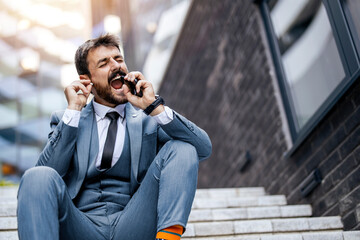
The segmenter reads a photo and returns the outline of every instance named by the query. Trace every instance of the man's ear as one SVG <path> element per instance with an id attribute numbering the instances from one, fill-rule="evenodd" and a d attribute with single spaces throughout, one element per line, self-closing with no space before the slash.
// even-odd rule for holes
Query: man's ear
<path id="1" fill-rule="evenodd" d="M 91 84 L 92 82 L 88 75 L 84 74 L 83 75 L 79 75 L 80 80 L 90 80 Z M 94 92 L 92 92 L 96 90 L 95 89 L 93 86 L 91 89 L 91 93 L 94 94 Z"/>
<path id="2" fill-rule="evenodd" d="M 80 80 L 92 80 L 87 76 L 89 75 L 84 74 L 83 75 L 79 75 Z"/>

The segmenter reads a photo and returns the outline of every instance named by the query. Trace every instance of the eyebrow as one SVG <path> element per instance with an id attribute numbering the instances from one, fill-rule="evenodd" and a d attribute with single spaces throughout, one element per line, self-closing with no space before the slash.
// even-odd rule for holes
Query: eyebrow
<path id="1" fill-rule="evenodd" d="M 105 57 L 107 58 L 103 58 L 98 61 L 96 65 L 97 66 L 98 66 L 103 62 L 109 61 L 107 60 L 110 58 Z"/>
<path id="2" fill-rule="evenodd" d="M 98 66 L 103 62 L 107 62 L 109 58 L 108 57 L 104 57 L 106 58 L 103 58 L 99 60 L 98 61 L 96 65 L 97 66 Z M 116 59 L 120 58 L 123 59 L 122 55 L 117 55 L 111 58 Z"/>

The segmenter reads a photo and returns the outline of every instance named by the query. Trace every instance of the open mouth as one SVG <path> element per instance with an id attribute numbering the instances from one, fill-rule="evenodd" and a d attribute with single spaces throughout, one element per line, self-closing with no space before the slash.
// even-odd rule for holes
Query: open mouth
<path id="1" fill-rule="evenodd" d="M 124 81 L 123 77 L 124 79 L 124 77 L 118 74 L 111 80 L 110 84 L 112 88 L 113 87 L 115 89 L 121 89 L 123 85 Z"/>

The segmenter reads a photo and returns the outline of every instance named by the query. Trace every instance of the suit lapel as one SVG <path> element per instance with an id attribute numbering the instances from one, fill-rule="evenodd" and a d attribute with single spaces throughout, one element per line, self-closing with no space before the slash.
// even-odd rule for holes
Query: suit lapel
<path id="1" fill-rule="evenodd" d="M 77 180 L 78 188 L 79 189 L 85 177 L 88 165 L 90 150 L 92 156 L 95 156 L 93 152 L 98 150 L 99 147 L 91 146 L 91 136 L 93 132 L 94 114 L 92 102 L 85 107 L 81 113 L 81 117 L 80 118 L 77 145 L 76 143 L 79 168 L 79 172 Z"/>
<path id="2" fill-rule="evenodd" d="M 138 184 L 138 172 L 140 157 L 141 150 L 142 136 L 142 122 L 141 111 L 138 111 L 134 109 L 131 104 L 128 103 L 126 107 L 126 117 L 127 127 L 129 134 L 130 145 L 131 157 L 131 170 L 137 184 Z"/>

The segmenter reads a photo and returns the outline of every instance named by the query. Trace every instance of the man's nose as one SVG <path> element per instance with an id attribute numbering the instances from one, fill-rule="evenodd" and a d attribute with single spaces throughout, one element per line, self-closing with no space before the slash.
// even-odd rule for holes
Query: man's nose
<path id="1" fill-rule="evenodd" d="M 119 69 L 121 64 L 112 58 L 110 58 L 111 70 L 112 72 L 115 71 Z"/>

